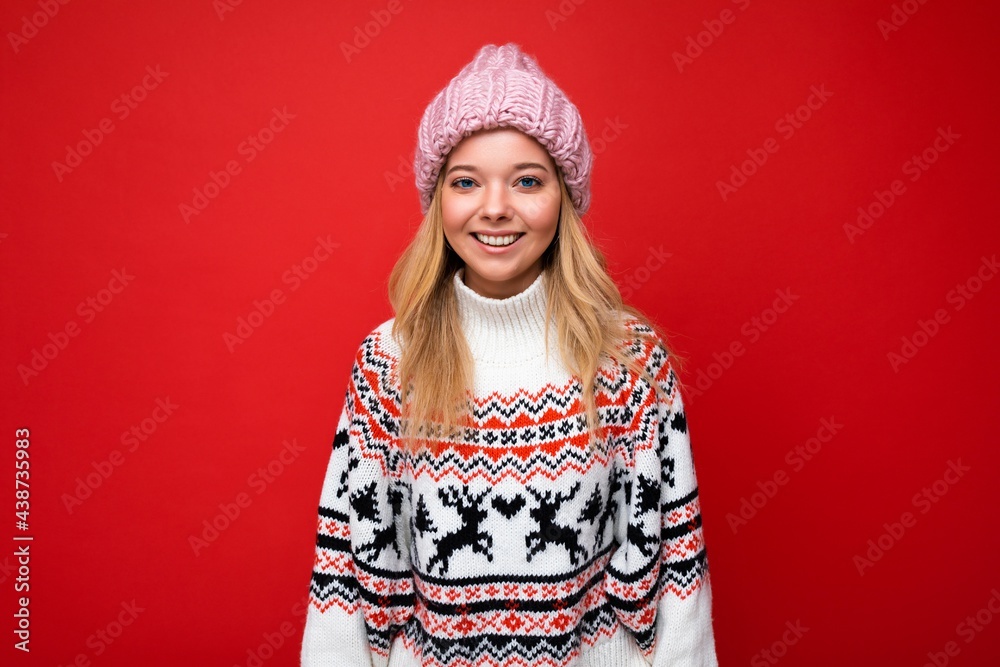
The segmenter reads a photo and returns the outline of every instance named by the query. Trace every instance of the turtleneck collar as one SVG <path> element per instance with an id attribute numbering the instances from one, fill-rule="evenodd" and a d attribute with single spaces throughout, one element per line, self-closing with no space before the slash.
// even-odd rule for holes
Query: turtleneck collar
<path id="1" fill-rule="evenodd" d="M 543 271 L 532 284 L 518 294 L 502 299 L 484 297 L 463 283 L 464 266 L 453 275 L 453 282 L 463 329 L 474 359 L 479 363 L 513 365 L 545 355 L 545 318 L 547 302 L 547 272 Z M 556 344 L 554 334 L 550 333 L 550 348 Z"/>

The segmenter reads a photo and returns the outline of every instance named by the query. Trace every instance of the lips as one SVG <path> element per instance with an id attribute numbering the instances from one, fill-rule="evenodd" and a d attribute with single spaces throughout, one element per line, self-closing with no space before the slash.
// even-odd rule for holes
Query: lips
<path id="1" fill-rule="evenodd" d="M 511 232 L 507 233 L 473 233 L 472 235 L 482 244 L 487 246 L 500 248 L 509 246 L 516 242 L 525 233 L 521 232 Z"/>

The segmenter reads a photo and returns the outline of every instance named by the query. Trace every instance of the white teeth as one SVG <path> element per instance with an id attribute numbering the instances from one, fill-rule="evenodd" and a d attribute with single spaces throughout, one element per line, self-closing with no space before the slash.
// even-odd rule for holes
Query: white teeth
<path id="1" fill-rule="evenodd" d="M 517 234 L 502 236 L 488 236 L 479 234 L 475 234 L 476 238 L 485 244 L 493 246 L 506 246 L 512 244 L 521 235 Z"/>

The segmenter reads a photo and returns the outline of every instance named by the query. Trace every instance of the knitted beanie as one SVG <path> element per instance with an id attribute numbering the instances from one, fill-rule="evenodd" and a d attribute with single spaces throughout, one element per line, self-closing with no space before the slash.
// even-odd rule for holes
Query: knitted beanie
<path id="1" fill-rule="evenodd" d="M 424 215 L 429 210 L 438 175 L 452 149 L 464 138 L 479 130 L 500 127 L 513 127 L 536 139 L 548 152 L 559 167 L 576 210 L 581 215 L 588 209 L 590 200 L 590 179 L 593 157 L 579 110 L 554 83 L 544 74 L 534 59 L 522 52 L 518 44 L 508 43 L 502 46 L 485 45 L 467 65 L 434 98 L 424 112 L 419 128 L 414 165 L 415 179 Z"/>

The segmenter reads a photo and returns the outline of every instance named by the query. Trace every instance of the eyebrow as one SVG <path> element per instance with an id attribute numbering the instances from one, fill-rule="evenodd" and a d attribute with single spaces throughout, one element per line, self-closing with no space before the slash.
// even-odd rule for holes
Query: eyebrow
<path id="1" fill-rule="evenodd" d="M 543 165 L 532 162 L 526 162 L 522 163 L 514 164 L 514 170 L 520 170 L 532 168 L 536 168 L 548 173 L 548 170 Z M 446 173 L 446 175 L 458 170 L 465 170 L 473 172 L 478 172 L 478 169 L 472 165 L 460 165 L 453 165 Z"/>

